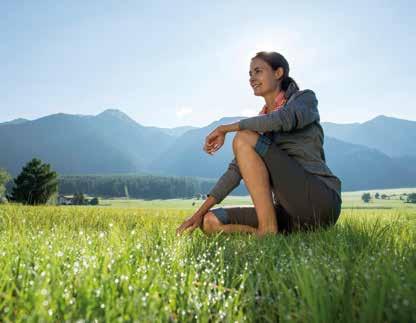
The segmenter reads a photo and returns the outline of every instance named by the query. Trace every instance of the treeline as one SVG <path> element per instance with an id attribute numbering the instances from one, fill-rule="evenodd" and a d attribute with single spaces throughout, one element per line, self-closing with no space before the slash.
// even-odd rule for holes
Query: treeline
<path id="1" fill-rule="evenodd" d="M 390 200 L 400 200 L 406 203 L 416 203 L 416 193 L 410 193 L 392 194 L 388 195 L 383 193 L 383 194 L 376 192 L 374 196 L 375 199 Z M 368 192 L 364 192 L 361 197 L 361 198 L 365 203 L 369 203 L 373 198 L 373 196 Z"/>
<path id="2" fill-rule="evenodd" d="M 78 192 L 92 196 L 109 197 L 121 197 L 147 199 L 191 198 L 199 194 L 206 195 L 216 182 L 216 180 L 185 177 L 169 177 L 149 175 L 123 175 L 117 176 L 61 176 L 59 179 L 59 193 L 63 195 L 70 195 Z"/>

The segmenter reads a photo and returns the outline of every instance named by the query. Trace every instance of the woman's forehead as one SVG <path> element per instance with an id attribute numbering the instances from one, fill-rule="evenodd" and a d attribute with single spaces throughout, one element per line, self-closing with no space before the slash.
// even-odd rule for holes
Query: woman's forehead
<path id="1" fill-rule="evenodd" d="M 257 67 L 267 67 L 267 63 L 265 62 L 261 59 L 257 58 L 253 58 L 250 63 L 250 69 L 254 70 Z"/>

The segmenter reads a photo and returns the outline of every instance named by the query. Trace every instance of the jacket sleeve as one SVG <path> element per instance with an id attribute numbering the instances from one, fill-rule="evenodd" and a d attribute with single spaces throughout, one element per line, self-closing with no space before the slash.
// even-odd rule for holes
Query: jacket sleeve
<path id="1" fill-rule="evenodd" d="M 239 126 L 242 131 L 246 129 L 261 132 L 271 131 L 282 132 L 286 132 L 302 128 L 320 119 L 319 113 L 317 108 L 318 102 L 315 93 L 311 90 L 308 89 L 303 91 L 296 97 L 281 108 L 268 114 L 264 115 L 247 118 L 239 121 Z"/>
<path id="2" fill-rule="evenodd" d="M 207 195 L 208 196 L 213 196 L 216 200 L 217 204 L 221 203 L 224 198 L 235 188 L 240 184 L 242 177 L 235 157 L 229 164 L 228 168 L 225 173 L 221 176 L 217 182 Z"/>

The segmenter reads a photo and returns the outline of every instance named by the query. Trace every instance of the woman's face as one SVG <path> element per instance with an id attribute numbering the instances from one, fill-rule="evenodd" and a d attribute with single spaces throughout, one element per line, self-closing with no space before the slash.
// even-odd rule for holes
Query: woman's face
<path id="1" fill-rule="evenodd" d="M 249 75 L 250 75 L 249 80 L 250 84 L 254 91 L 254 95 L 259 96 L 264 96 L 269 93 L 276 91 L 280 83 L 280 79 L 283 75 L 283 68 L 280 67 L 274 72 L 270 65 L 263 60 L 259 58 L 255 58 L 251 60 Z"/>

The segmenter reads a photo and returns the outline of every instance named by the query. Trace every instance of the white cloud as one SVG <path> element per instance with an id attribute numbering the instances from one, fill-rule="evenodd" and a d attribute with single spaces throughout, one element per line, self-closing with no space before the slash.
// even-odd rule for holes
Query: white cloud
<path id="1" fill-rule="evenodd" d="M 183 117 L 188 115 L 192 113 L 193 112 L 192 108 L 185 107 L 181 107 L 176 110 L 176 116 L 179 118 L 183 118 Z"/>

